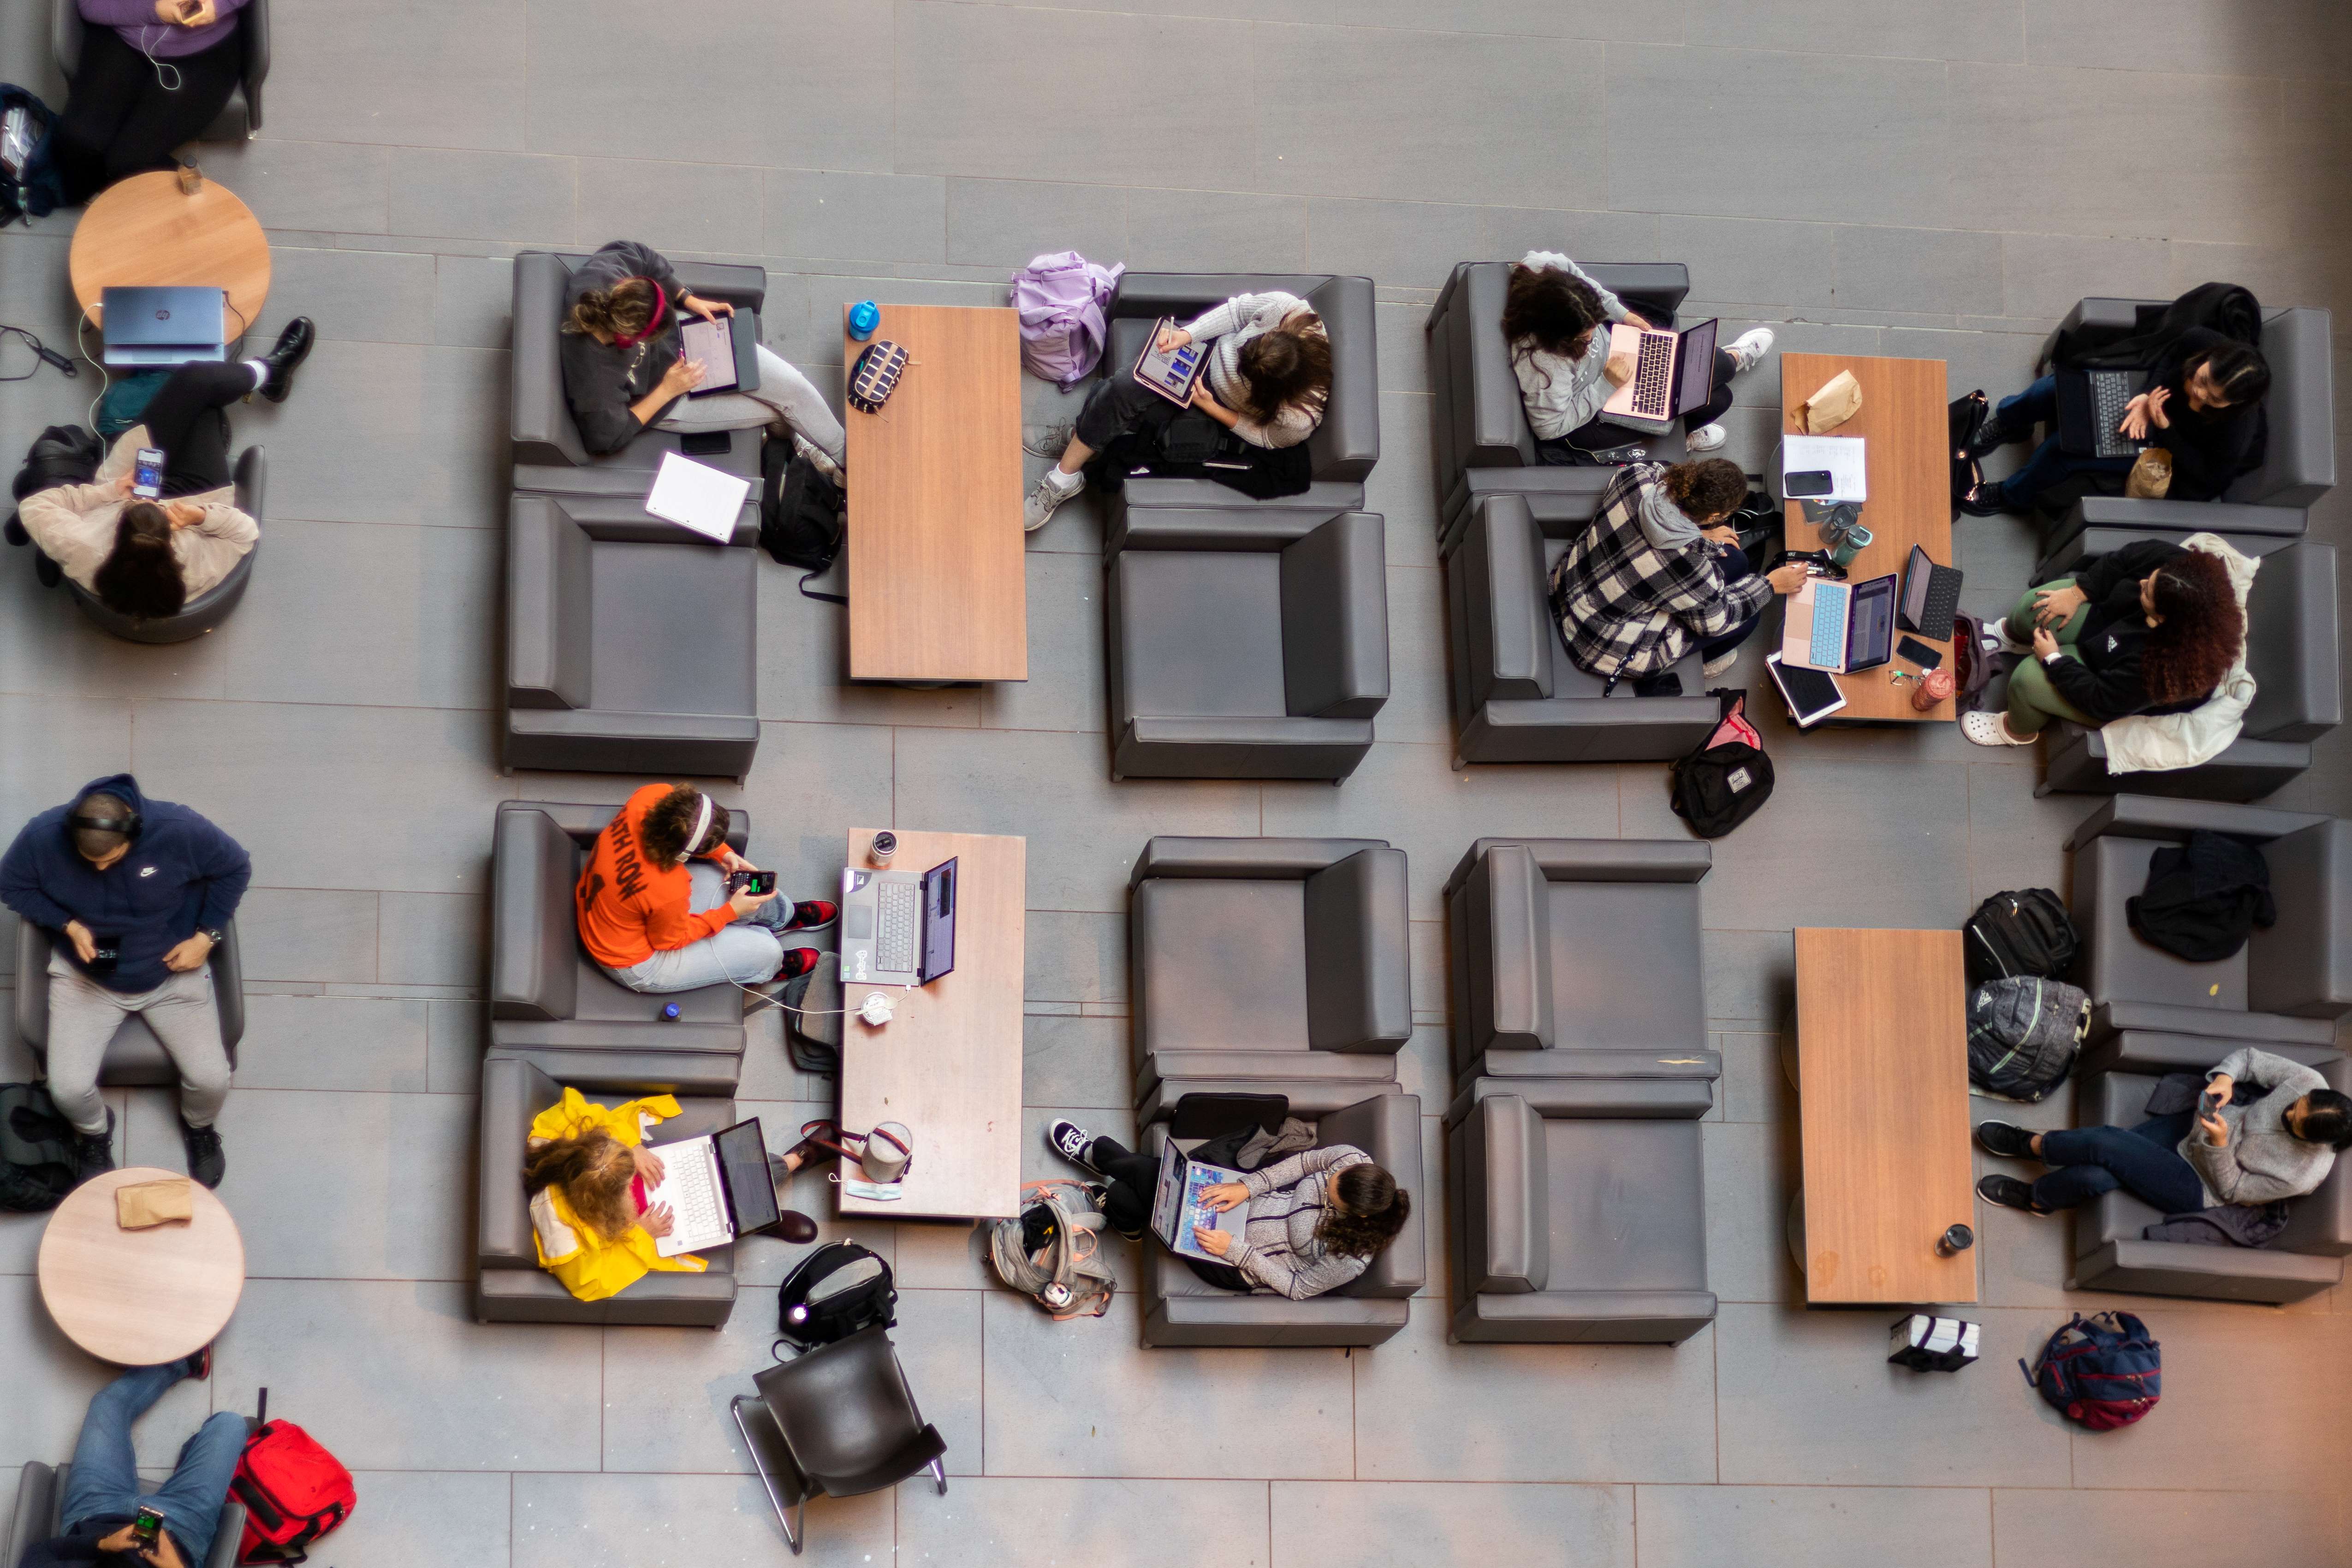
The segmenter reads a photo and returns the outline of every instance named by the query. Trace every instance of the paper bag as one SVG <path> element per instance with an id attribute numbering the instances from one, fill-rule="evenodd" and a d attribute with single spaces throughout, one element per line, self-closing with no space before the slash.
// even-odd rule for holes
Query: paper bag
<path id="1" fill-rule="evenodd" d="M 2139 451 L 2127 478 L 2125 494 L 2129 499 L 2165 499 L 2174 474 L 2170 455 L 2165 448 L 2150 447 Z"/>
<path id="2" fill-rule="evenodd" d="M 187 1222 L 193 1219 L 192 1182 L 184 1176 L 127 1184 L 117 1189 L 118 1227 L 127 1230 L 139 1230 L 175 1222 Z"/>
<path id="3" fill-rule="evenodd" d="M 1799 419 L 1806 434 L 1821 435 L 1834 429 L 1853 416 L 1862 406 L 1862 389 L 1851 371 L 1842 371 L 1799 405 Z"/>

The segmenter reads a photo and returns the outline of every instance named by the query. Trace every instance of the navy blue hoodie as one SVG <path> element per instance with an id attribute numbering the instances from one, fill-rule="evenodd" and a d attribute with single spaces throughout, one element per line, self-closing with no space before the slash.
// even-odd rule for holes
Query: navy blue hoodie
<path id="1" fill-rule="evenodd" d="M 201 929 L 217 929 L 232 917 L 251 879 L 250 856 L 234 839 L 188 806 L 144 799 L 132 775 L 123 773 L 93 780 L 74 799 L 102 792 L 129 802 L 141 815 L 142 826 L 126 856 L 100 872 L 73 846 L 69 803 L 38 814 L 25 826 L 0 861 L 0 900 L 23 918 L 56 934 L 76 918 L 98 936 L 120 938 L 120 960 L 112 973 L 89 976 L 110 990 L 133 994 L 155 989 L 172 977 L 163 955 Z M 54 946 L 79 968 L 71 943 L 58 937 Z"/>

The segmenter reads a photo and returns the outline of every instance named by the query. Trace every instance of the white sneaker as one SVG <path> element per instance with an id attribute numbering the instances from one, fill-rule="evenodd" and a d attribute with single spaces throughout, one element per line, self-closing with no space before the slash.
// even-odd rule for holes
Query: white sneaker
<path id="1" fill-rule="evenodd" d="M 844 483 L 844 468 L 829 454 L 795 430 L 792 435 L 795 455 L 804 458 L 824 476 L 837 484 Z"/>
<path id="2" fill-rule="evenodd" d="M 2024 654 L 2032 652 L 2032 643 L 2019 641 L 2007 626 L 2005 617 L 2000 617 L 1985 627 L 1988 634 L 1999 639 L 2001 651 L 2013 654 Z"/>
<path id="3" fill-rule="evenodd" d="M 1078 493 L 1084 486 L 1083 474 L 1064 474 L 1057 467 L 1049 469 L 1029 494 L 1024 504 L 1024 531 L 1033 532 L 1043 527 L 1060 505 Z"/>
<path id="4" fill-rule="evenodd" d="M 1775 334 L 1768 328 L 1753 329 L 1734 341 L 1727 349 L 1735 362 L 1736 374 L 1743 374 L 1754 368 L 1771 349 L 1775 341 Z"/>
<path id="5" fill-rule="evenodd" d="M 1712 452 L 1723 447 L 1727 439 L 1727 432 L 1719 423 L 1711 423 L 1688 433 L 1686 444 L 1688 452 L 1695 454 Z"/>
<path id="6" fill-rule="evenodd" d="M 1737 649 L 1725 653 L 1712 659 L 1706 660 L 1702 666 L 1702 675 L 1708 679 L 1717 678 L 1731 668 L 1737 662 Z"/>
<path id="7" fill-rule="evenodd" d="M 1977 744 L 1987 746 L 2031 747 L 2038 737 L 2015 735 L 2008 730 L 2003 713 L 1971 711 L 1960 714 L 1960 725 L 1965 738 Z"/>

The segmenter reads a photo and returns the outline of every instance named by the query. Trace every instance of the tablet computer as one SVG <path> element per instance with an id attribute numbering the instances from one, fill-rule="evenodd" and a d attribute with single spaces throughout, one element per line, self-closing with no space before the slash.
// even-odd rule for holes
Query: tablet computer
<path id="1" fill-rule="evenodd" d="M 1767 657 L 1767 672 L 1788 707 L 1792 720 L 1801 728 L 1807 728 L 1848 705 L 1834 679 L 1826 671 L 1784 664 L 1778 650 Z"/>
<path id="2" fill-rule="evenodd" d="M 1161 354 L 1157 346 L 1160 335 L 1176 325 L 1171 317 L 1157 321 L 1132 372 L 1136 382 L 1181 406 L 1189 406 L 1206 362 L 1206 344 L 1195 340 L 1169 354 Z"/>
<path id="3" fill-rule="evenodd" d="M 725 392 L 758 390 L 759 383 L 756 352 L 760 333 L 757 314 L 741 309 L 711 321 L 690 316 L 680 324 L 682 357 L 703 363 L 705 379 L 688 393 L 688 397 L 699 397 Z"/>

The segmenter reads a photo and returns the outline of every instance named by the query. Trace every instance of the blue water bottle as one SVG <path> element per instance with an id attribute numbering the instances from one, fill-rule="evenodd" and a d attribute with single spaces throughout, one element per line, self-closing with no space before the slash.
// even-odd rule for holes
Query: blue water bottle
<path id="1" fill-rule="evenodd" d="M 676 1022 L 682 1016 L 682 1010 L 678 1004 L 667 1003 L 663 1005 L 659 1014 L 661 1020 L 667 1022 Z"/>
<path id="2" fill-rule="evenodd" d="M 868 299 L 853 305 L 848 317 L 850 336 L 856 342 L 866 342 L 871 338 L 878 326 L 880 319 L 879 307 Z"/>

